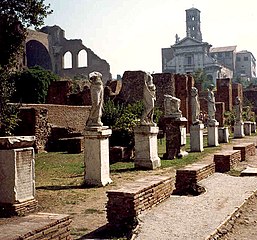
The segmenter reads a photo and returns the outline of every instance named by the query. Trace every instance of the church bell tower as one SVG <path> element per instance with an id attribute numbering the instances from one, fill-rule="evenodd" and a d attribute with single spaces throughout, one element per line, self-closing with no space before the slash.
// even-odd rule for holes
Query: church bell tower
<path id="1" fill-rule="evenodd" d="M 186 12 L 186 27 L 187 37 L 189 37 L 193 38 L 202 42 L 202 35 L 200 27 L 200 11 L 197 9 L 193 7 L 194 8 L 187 9 Z"/>

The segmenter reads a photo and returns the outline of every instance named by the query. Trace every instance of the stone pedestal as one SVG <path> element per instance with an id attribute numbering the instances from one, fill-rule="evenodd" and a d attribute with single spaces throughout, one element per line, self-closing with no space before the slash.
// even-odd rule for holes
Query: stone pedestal
<path id="1" fill-rule="evenodd" d="M 244 130 L 244 123 L 242 122 L 236 122 L 234 126 L 234 138 L 241 138 L 245 137 Z"/>
<path id="2" fill-rule="evenodd" d="M 256 133 L 256 122 L 251 122 L 251 131 L 252 133 Z"/>
<path id="3" fill-rule="evenodd" d="M 163 156 L 164 159 L 169 159 L 171 160 L 177 157 L 180 158 L 187 155 L 188 153 L 184 151 L 184 152 L 180 149 L 183 144 L 181 140 L 182 138 L 182 129 L 186 127 L 185 126 L 187 123 L 187 119 L 183 117 L 177 118 L 165 116 L 165 123 L 166 143 L 166 152 Z"/>
<path id="4" fill-rule="evenodd" d="M 33 146 L 35 141 L 35 136 L 25 136 L 23 137 L 0 137 L 0 206 L 0 216 L 23 215 L 27 213 L 35 211 L 37 207 L 37 202 L 35 199 L 35 169 L 34 150 Z"/>
<path id="5" fill-rule="evenodd" d="M 229 141 L 229 131 L 228 127 L 219 127 L 218 130 L 218 142 L 221 143 L 228 143 Z"/>
<path id="6" fill-rule="evenodd" d="M 203 144 L 203 136 L 204 124 L 199 124 L 195 125 L 191 125 L 190 130 L 190 151 L 193 152 L 200 152 L 204 151 Z"/>
<path id="7" fill-rule="evenodd" d="M 159 157 L 158 156 L 157 133 L 158 135 L 159 129 L 160 128 L 153 126 L 149 126 L 147 125 L 145 126 L 142 125 L 140 126 L 135 127 L 134 131 L 135 137 L 135 168 L 142 169 L 151 169 L 149 170 L 155 169 L 161 166 L 161 162 Z"/>
<path id="8" fill-rule="evenodd" d="M 219 145 L 218 138 L 218 129 L 219 123 L 217 122 L 211 122 L 210 124 L 209 122 L 208 129 L 208 146 L 217 146 Z"/>
<path id="9" fill-rule="evenodd" d="M 104 186 L 112 182 L 110 178 L 109 155 L 109 138 L 112 132 L 108 127 L 87 127 L 84 133 L 85 142 L 84 153 L 85 172 L 84 177 L 84 184 L 90 186 L 100 186 L 98 187 Z"/>
<path id="10" fill-rule="evenodd" d="M 245 121 L 244 124 L 244 133 L 246 136 L 250 136 L 251 134 L 251 126 L 252 122 L 248 121 Z"/>

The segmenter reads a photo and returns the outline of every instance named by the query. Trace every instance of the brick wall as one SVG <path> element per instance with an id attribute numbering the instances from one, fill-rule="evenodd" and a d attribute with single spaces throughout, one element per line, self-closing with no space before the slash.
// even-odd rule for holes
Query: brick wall
<path id="1" fill-rule="evenodd" d="M 159 107 L 164 113 L 164 95 L 166 94 L 170 95 L 175 96 L 175 82 L 174 75 L 170 73 L 157 73 L 152 75 L 153 77 L 153 81 L 156 86 L 156 106 Z"/>
<path id="2" fill-rule="evenodd" d="M 211 175 L 215 172 L 214 163 L 195 163 L 182 168 L 177 170 L 176 173 L 176 181 L 175 185 L 176 189 L 175 192 L 179 194 L 185 194 L 183 193 L 193 192 L 197 189 L 199 180 L 200 181 L 206 178 Z"/>
<path id="3" fill-rule="evenodd" d="M 84 130 L 86 121 L 87 121 L 91 107 L 89 106 L 74 106 L 64 105 L 44 104 L 24 104 L 21 106 L 28 107 L 29 107 L 37 109 L 43 108 L 47 109 L 48 113 L 48 122 L 51 124 L 61 126 L 68 127 L 81 132 Z"/>
<path id="4" fill-rule="evenodd" d="M 68 104 L 68 100 L 67 98 L 68 94 L 72 91 L 72 85 L 71 81 L 54 81 L 56 82 L 52 82 L 49 87 L 47 97 L 47 101 L 45 101 L 49 104 L 59 104 L 64 105 Z"/>
<path id="5" fill-rule="evenodd" d="M 143 211 L 151 208 L 164 200 L 170 196 L 174 188 L 174 181 L 171 177 L 159 176 L 153 176 L 151 177 L 147 177 L 133 182 L 126 185 L 122 188 L 117 190 L 113 190 L 107 191 L 108 202 L 107 203 L 107 218 L 109 223 L 114 226 L 119 227 L 130 228 L 137 224 L 137 216 Z"/>
<path id="6" fill-rule="evenodd" d="M 236 145 L 233 146 L 233 150 L 240 150 L 241 152 L 241 161 L 246 161 L 248 160 L 250 156 L 254 156 L 256 153 L 255 144 L 253 143 L 244 143 Z"/>
<path id="7" fill-rule="evenodd" d="M 53 240 L 71 240 L 72 238 L 70 234 L 71 224 L 71 220 L 68 215 L 61 214 L 43 213 L 36 213 L 38 214 L 33 214 L 23 217 L 11 219 L 5 224 L 0 225 L 0 239 L 17 240 L 21 239 L 24 240 L 50 239 Z"/>
<path id="8" fill-rule="evenodd" d="M 235 167 L 241 160 L 241 152 L 238 150 L 232 150 L 228 151 L 224 151 L 214 155 L 215 171 L 223 173 L 229 171 Z"/>
<path id="9" fill-rule="evenodd" d="M 242 84 L 237 83 L 233 83 L 232 86 L 232 102 L 234 107 L 235 103 L 235 100 L 238 95 L 239 97 L 242 101 L 243 103 L 243 89 Z"/>
<path id="10" fill-rule="evenodd" d="M 216 102 L 224 102 L 225 104 L 225 110 L 227 111 L 231 111 L 232 109 L 232 86 L 232 82 L 230 78 L 226 78 L 224 79 L 218 79 L 216 80 L 217 84 L 216 100 Z"/>

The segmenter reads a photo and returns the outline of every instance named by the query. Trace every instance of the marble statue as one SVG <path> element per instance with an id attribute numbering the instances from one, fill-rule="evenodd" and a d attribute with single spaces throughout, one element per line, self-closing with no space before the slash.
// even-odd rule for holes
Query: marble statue
<path id="1" fill-rule="evenodd" d="M 192 87 L 191 90 L 191 103 L 192 119 L 192 124 L 194 125 L 202 123 L 199 119 L 200 111 L 200 104 L 198 96 L 198 89 L 196 87 Z"/>
<path id="2" fill-rule="evenodd" d="M 241 100 L 238 95 L 235 100 L 235 110 L 236 118 L 236 122 L 242 122 L 242 107 Z"/>
<path id="3" fill-rule="evenodd" d="M 91 127 L 102 127 L 103 125 L 103 123 L 101 121 L 102 112 L 103 104 L 103 89 L 102 74 L 98 72 L 91 72 L 89 75 L 89 81 L 91 84 L 90 88 L 92 105 L 88 120 L 87 121 L 86 126 Z"/>
<path id="4" fill-rule="evenodd" d="M 208 103 L 208 118 L 210 122 L 216 122 L 215 117 L 216 108 L 215 103 L 215 98 L 213 90 L 214 89 L 214 85 L 212 83 L 209 87 L 208 92 L 208 99 L 207 97 Z"/>
<path id="5" fill-rule="evenodd" d="M 156 99 L 156 88 L 154 84 L 153 83 L 153 78 L 150 73 L 146 73 L 145 81 L 144 83 L 143 96 L 144 110 L 140 120 L 141 125 L 149 125 L 153 126 L 157 125 L 153 122 L 154 104 L 154 103 Z"/>
<path id="6" fill-rule="evenodd" d="M 170 95 L 165 94 L 164 97 L 164 107 L 165 115 L 167 116 L 172 115 L 176 117 L 181 117 L 182 115 L 182 111 L 180 109 L 181 100 L 178 98 L 174 97 Z"/>

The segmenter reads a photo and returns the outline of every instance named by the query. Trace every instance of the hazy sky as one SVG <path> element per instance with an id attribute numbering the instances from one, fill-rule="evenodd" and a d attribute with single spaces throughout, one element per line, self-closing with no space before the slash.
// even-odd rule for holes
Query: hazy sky
<path id="1" fill-rule="evenodd" d="M 182 40 L 186 35 L 186 15 L 185 10 L 193 6 L 201 11 L 201 29 L 203 40 L 216 47 L 237 45 L 237 51 L 244 50 L 250 51 L 257 58 L 257 0 L 183 0 L 45 0 L 45 3 L 50 3 L 54 13 L 46 18 L 45 24 L 51 26 L 58 25 L 65 30 L 65 37 L 68 39 L 82 39 L 84 45 L 92 50 L 100 57 L 106 60 L 111 65 L 111 72 L 115 78 L 117 74 L 122 75 L 125 70 L 142 70 L 152 72 L 161 72 L 161 48 L 169 47 L 175 43 L 175 34 L 177 33 Z"/>

